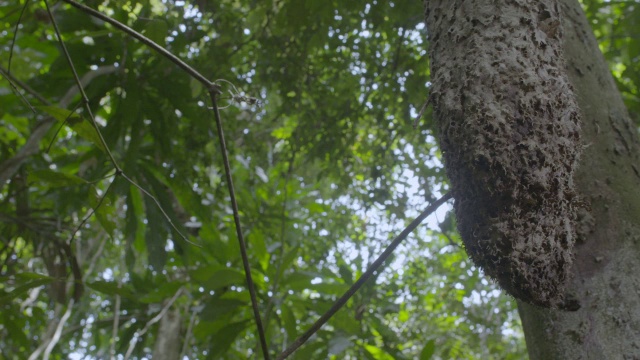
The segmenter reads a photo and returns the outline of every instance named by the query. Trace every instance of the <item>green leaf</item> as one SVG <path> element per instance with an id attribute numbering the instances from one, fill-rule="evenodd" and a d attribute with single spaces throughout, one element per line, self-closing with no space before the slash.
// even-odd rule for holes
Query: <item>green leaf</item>
<path id="1" fill-rule="evenodd" d="M 274 129 L 271 134 L 275 137 L 279 139 L 286 139 L 290 138 L 298 125 L 298 121 L 294 114 L 293 116 L 287 117 L 282 127 Z"/>
<path id="2" fill-rule="evenodd" d="M 197 80 L 191 77 L 190 81 L 191 97 L 195 99 L 196 98 L 203 92 L 204 88 L 202 84 Z"/>
<path id="3" fill-rule="evenodd" d="M 284 326 L 286 332 L 289 338 L 294 339 L 297 337 L 297 328 L 296 319 L 294 314 L 290 306 L 281 306 L 281 316 Z"/>
<path id="4" fill-rule="evenodd" d="M 322 341 L 318 341 L 310 343 L 308 341 L 304 346 L 294 353 L 294 359 L 323 359 L 327 357 L 326 347 L 326 343 Z M 324 350 L 321 352 L 317 350 Z M 324 356 L 320 355 L 324 354 Z"/>
<path id="5" fill-rule="evenodd" d="M 265 243 L 266 241 L 264 234 L 260 231 L 256 229 L 252 231 L 250 235 L 247 238 L 247 243 L 250 247 L 249 249 L 257 258 L 260 264 L 263 271 L 266 271 L 269 265 L 270 254 L 268 253 L 267 248 Z"/>
<path id="6" fill-rule="evenodd" d="M 139 298 L 139 301 L 143 303 L 158 303 L 164 300 L 173 296 L 184 283 L 178 282 L 168 282 L 163 284 L 150 293 Z"/>
<path id="7" fill-rule="evenodd" d="M 144 204 L 143 206 L 144 200 L 141 191 L 133 185 L 131 185 L 129 191 L 129 197 L 133 210 L 134 218 L 128 218 L 128 221 L 135 223 L 130 225 L 133 230 L 133 248 L 140 253 L 144 252 L 146 248 L 144 237 L 146 230 L 146 225 L 143 220 L 145 219 Z"/>
<path id="8" fill-rule="evenodd" d="M 116 228 L 116 223 L 112 219 L 114 215 L 114 210 L 109 197 L 108 194 L 99 195 L 95 186 L 91 186 L 89 192 L 89 202 L 90 206 L 94 209 L 94 212 L 98 221 L 103 228 L 109 235 L 113 240 L 114 236 L 114 232 Z"/>
<path id="9" fill-rule="evenodd" d="M 17 279 L 32 280 L 39 279 L 43 279 L 54 280 L 54 278 L 53 277 L 37 273 L 25 272 L 23 273 L 19 273 L 15 275 L 16 280 Z"/>
<path id="10" fill-rule="evenodd" d="M 38 279 L 17 287 L 12 290 L 1 297 L 0 298 L 0 304 L 4 305 L 8 303 L 15 298 L 25 293 L 31 289 L 37 287 L 45 285 L 50 283 L 55 279 L 49 278 L 44 278 L 42 279 Z"/>
<path id="11" fill-rule="evenodd" d="M 8 311 L 4 311 L 3 318 L 3 324 L 6 328 L 7 333 L 9 334 L 13 341 L 19 344 L 25 348 L 30 348 L 30 340 L 25 332 L 28 329 L 23 326 L 19 326 L 12 318 Z M 17 316 L 14 313 L 13 317 Z M 18 316 L 22 315 L 18 313 Z"/>
<path id="12" fill-rule="evenodd" d="M 210 264 L 205 266 L 201 266 L 190 271 L 189 272 L 189 276 L 193 282 L 200 284 L 204 284 L 211 278 L 211 274 L 219 270 L 225 268 L 221 265 L 215 264 Z"/>
<path id="13" fill-rule="evenodd" d="M 224 268 L 219 270 L 212 274 L 208 280 L 203 285 L 209 290 L 214 290 L 233 285 L 240 285 L 244 284 L 245 278 L 244 274 L 237 270 L 229 268 Z"/>
<path id="14" fill-rule="evenodd" d="M 420 354 L 419 360 L 430 360 L 435 352 L 435 340 L 432 339 L 427 342 Z"/>
<path id="15" fill-rule="evenodd" d="M 205 321 L 213 321 L 218 319 L 223 316 L 232 315 L 234 311 L 240 307 L 244 307 L 248 304 L 243 301 L 235 299 L 213 299 L 208 301 L 206 305 L 201 314 L 201 318 Z"/>
<path id="16" fill-rule="evenodd" d="M 249 321 L 243 321 L 230 324 L 222 329 L 212 337 L 211 348 L 211 357 L 214 358 L 218 357 L 226 353 L 234 342 L 237 337 L 245 330 L 250 323 Z"/>
<path id="17" fill-rule="evenodd" d="M 167 252 L 166 248 L 167 240 L 167 235 L 165 221 L 166 221 L 156 204 L 150 197 L 144 197 L 147 219 L 147 225 L 145 235 L 145 242 L 147 249 L 149 265 L 156 271 L 161 271 L 166 263 L 167 257 Z"/>
<path id="18" fill-rule="evenodd" d="M 379 348 L 373 345 L 366 344 L 364 347 L 374 359 L 379 360 L 394 360 L 393 356 L 392 356 L 388 353 L 382 349 Z"/>
<path id="19" fill-rule="evenodd" d="M 316 277 L 307 273 L 295 272 L 290 274 L 283 280 L 282 284 L 287 286 L 293 290 L 300 291 L 311 288 L 315 285 L 311 285 L 311 280 Z"/>
<path id="20" fill-rule="evenodd" d="M 339 267 L 339 273 L 343 281 L 344 281 L 348 284 L 352 284 L 353 282 L 353 275 L 350 268 L 345 264 L 341 264 Z"/>
<path id="21" fill-rule="evenodd" d="M 352 346 L 352 342 L 350 338 L 346 336 L 342 335 L 338 335 L 331 338 L 329 342 L 329 355 L 337 355 L 341 353 L 346 349 Z"/>
<path id="22" fill-rule="evenodd" d="M 29 131 L 29 120 L 27 117 L 23 117 L 13 116 L 7 113 L 2 113 L 0 110 L 0 115 L 3 119 L 3 126 L 0 127 L 0 143 L 6 143 L 15 142 L 16 144 L 23 145 L 25 141 L 24 134 L 27 134 Z"/>
<path id="23" fill-rule="evenodd" d="M 168 33 L 168 28 L 167 24 L 165 20 L 157 19 L 151 19 L 147 24 L 143 33 L 146 37 L 150 39 L 157 44 L 163 46 L 167 45 L 165 40 Z"/>
<path id="24" fill-rule="evenodd" d="M 75 131 L 79 136 L 91 142 L 101 150 L 101 151 L 106 152 L 98 134 L 98 130 L 88 121 L 86 121 L 78 114 L 68 110 L 53 106 L 38 106 L 37 108 L 42 110 L 60 122 L 65 124 Z"/>
<path id="25" fill-rule="evenodd" d="M 29 182 L 36 181 L 41 181 L 46 183 L 52 187 L 62 187 L 71 186 L 88 183 L 83 179 L 77 176 L 69 174 L 48 169 L 43 169 L 30 172 L 28 176 Z"/>
<path id="26" fill-rule="evenodd" d="M 124 286 L 119 285 L 115 282 L 105 281 L 99 280 L 101 281 L 87 282 L 85 283 L 87 287 L 104 294 L 112 296 L 118 295 L 132 299 L 134 298 L 133 293 L 130 289 Z"/>
<path id="27" fill-rule="evenodd" d="M 298 251 L 300 250 L 300 246 L 295 246 L 287 252 L 285 254 L 282 260 L 280 271 L 276 276 L 277 278 L 281 278 L 283 273 L 285 269 L 289 269 L 293 267 L 293 264 L 296 259 L 298 255 Z"/>
<path id="28" fill-rule="evenodd" d="M 405 310 L 401 310 L 398 314 L 398 320 L 402 322 L 406 322 L 410 317 L 409 312 L 408 312 Z"/>
<path id="29" fill-rule="evenodd" d="M 321 283 L 315 284 L 309 286 L 308 288 L 319 292 L 324 294 L 331 295 L 341 295 L 348 290 L 349 286 L 347 284 L 337 283 Z"/>

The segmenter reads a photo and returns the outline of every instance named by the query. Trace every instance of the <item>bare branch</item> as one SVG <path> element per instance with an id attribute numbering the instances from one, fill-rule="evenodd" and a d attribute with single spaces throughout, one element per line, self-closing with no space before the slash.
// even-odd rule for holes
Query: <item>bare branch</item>
<path id="1" fill-rule="evenodd" d="M 159 313 L 148 322 L 146 324 L 142 330 L 136 331 L 130 341 L 128 349 L 124 357 L 124 360 L 128 360 L 132 353 L 134 349 L 139 337 L 143 335 L 148 331 L 151 326 L 161 320 L 162 318 L 177 299 L 183 292 L 183 288 L 180 288 L 174 295 L 167 303 Z"/>
<path id="2" fill-rule="evenodd" d="M 56 20 L 52 13 L 47 0 L 45 0 L 44 3 L 53 26 L 59 43 L 62 49 L 77 85 L 77 87 L 81 95 L 82 101 L 84 105 L 93 126 L 100 140 L 100 142 L 104 148 L 111 162 L 116 169 L 117 173 L 121 172 L 120 168 L 117 163 L 100 130 L 90 107 L 88 97 L 85 92 L 79 77 L 69 53 L 60 33 Z"/>
<path id="3" fill-rule="evenodd" d="M 259 311 L 257 298 L 255 290 L 255 286 L 252 279 L 250 266 L 240 220 L 238 207 L 232 178 L 227 148 L 218 107 L 217 102 L 217 97 L 220 91 L 216 89 L 210 89 L 209 92 L 212 103 L 215 119 L 225 171 L 226 178 L 232 207 L 237 237 L 239 243 L 244 270 L 252 305 L 252 307 L 264 358 L 266 360 L 270 358 L 265 334 L 262 323 L 261 317 Z"/>
<path id="4" fill-rule="evenodd" d="M 303 334 L 299 337 L 286 349 L 282 353 L 278 355 L 277 360 L 285 359 L 295 351 L 323 326 L 335 313 L 343 307 L 346 303 L 373 274 L 384 262 L 404 239 L 425 219 L 438 208 L 452 197 L 452 193 L 447 193 L 429 206 L 400 233 L 385 250 L 369 267 L 357 281 L 334 303 L 330 309 L 326 312 Z"/>
<path id="5" fill-rule="evenodd" d="M 173 222 L 169 216 L 161 205 L 157 198 L 151 194 L 151 193 L 135 182 L 124 173 L 119 174 L 132 185 L 137 188 L 143 193 L 154 201 L 158 208 L 161 212 L 166 220 L 169 224 L 182 238 L 186 242 L 197 247 L 201 247 L 201 245 L 191 242 L 177 227 Z"/>
<path id="6" fill-rule="evenodd" d="M 191 76 L 197 80 L 208 89 L 217 88 L 218 86 L 209 80 L 193 68 L 176 56 L 164 48 L 138 32 L 112 18 L 101 13 L 89 7 L 72 0 L 62 0 L 66 3 L 90 15 L 108 23 L 120 30 L 131 36 L 158 52 L 163 56 L 181 68 Z"/>
<path id="7" fill-rule="evenodd" d="M 118 334 L 120 310 L 121 302 L 121 298 L 119 294 L 116 294 L 115 304 L 114 309 L 114 314 L 112 330 L 112 335 L 110 341 L 110 360 L 116 360 L 116 347 Z M 122 285 L 118 282 L 118 289 Z"/>
<path id="8" fill-rule="evenodd" d="M 56 318 L 63 309 L 63 305 L 56 303 L 55 305 L 53 319 L 47 326 L 47 329 L 44 336 L 43 336 L 39 346 L 34 351 L 29 357 L 28 360 L 36 360 L 45 349 L 50 341 L 49 339 L 53 337 L 57 328 Z"/>
<path id="9" fill-rule="evenodd" d="M 102 204 L 104 201 L 116 179 L 115 175 L 114 178 L 111 182 L 107 187 L 103 195 L 99 198 L 97 203 L 95 207 L 90 209 L 88 214 L 87 214 L 76 228 L 72 234 L 72 235 L 68 243 L 70 244 L 74 242 L 73 241 L 76 235 L 80 230 L 82 227 L 91 217 L 98 209 Z"/>
<path id="10" fill-rule="evenodd" d="M 29 1 L 25 1 L 25 3 L 20 12 L 18 20 L 16 23 L 13 36 L 10 47 L 8 63 L 8 68 L 7 73 L 10 73 L 11 66 L 14 49 L 19 27 L 20 24 L 25 11 L 28 5 Z"/>
<path id="11" fill-rule="evenodd" d="M 74 303 L 73 297 L 69 302 L 66 310 L 64 314 L 60 320 L 57 326 L 54 334 L 47 346 L 43 355 L 43 360 L 48 360 L 52 350 L 59 341 L 61 336 L 62 330 L 64 326 L 69 318 L 71 314 Z"/>
<path id="12" fill-rule="evenodd" d="M 191 312 L 191 314 L 189 324 L 187 329 L 186 332 L 182 348 L 179 359 L 184 359 L 186 355 L 187 357 L 187 352 L 191 338 L 192 331 L 196 316 L 196 312 L 195 310 Z"/>

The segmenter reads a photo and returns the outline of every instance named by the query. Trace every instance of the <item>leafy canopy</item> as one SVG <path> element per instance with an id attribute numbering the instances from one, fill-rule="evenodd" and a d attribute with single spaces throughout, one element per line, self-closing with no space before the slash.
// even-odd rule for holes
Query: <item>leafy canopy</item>
<path id="1" fill-rule="evenodd" d="M 206 89 L 156 52 L 110 26 L 60 2 L 51 7 L 104 139 L 125 174 L 141 188 L 116 175 L 85 108 L 42 1 L 0 2 L 0 60 L 4 70 L 0 90 L 0 178 L 10 180 L 0 186 L 0 322 L 0 350 L 4 359 L 26 359 L 53 338 L 51 320 L 68 314 L 51 354 L 56 358 L 99 358 L 111 353 L 126 355 L 133 338 L 132 357 L 149 357 L 160 335 L 152 319 L 169 303 L 178 316 L 180 353 L 190 358 L 244 359 L 260 351 L 242 268 L 215 127 Z M 413 121 L 428 93 L 429 68 L 421 4 L 417 2 L 323 1 L 111 1 L 85 3 L 142 33 L 212 79 L 223 79 L 222 114 L 243 227 L 272 356 L 294 340 L 352 284 L 401 228 L 448 187 L 430 122 L 430 109 L 414 129 Z M 466 259 L 452 216 L 443 211 L 401 246 L 394 259 L 292 358 L 412 359 L 451 358 L 524 358 L 525 349 L 514 301 L 501 293 Z M 583 2 L 631 112 L 638 118 L 639 7 L 632 2 Z M 71 308 L 73 282 L 81 278 L 86 289 Z M 200 247 L 185 243 L 180 233 Z M 254 96 L 260 103 L 241 101 Z"/>

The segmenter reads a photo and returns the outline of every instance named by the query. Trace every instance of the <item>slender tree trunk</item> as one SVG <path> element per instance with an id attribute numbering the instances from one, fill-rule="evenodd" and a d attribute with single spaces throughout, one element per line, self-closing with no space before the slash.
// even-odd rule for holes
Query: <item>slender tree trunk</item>
<path id="1" fill-rule="evenodd" d="M 471 257 L 519 301 L 519 309 L 531 359 L 640 359 L 640 184 L 640 145 L 635 124 L 631 123 L 619 93 L 584 14 L 577 0 L 426 0 L 426 7 L 433 83 L 432 101 L 448 173 L 451 177 L 462 236 Z M 545 137 L 546 125 L 562 122 L 569 124 L 576 103 L 581 123 L 577 170 L 571 157 L 560 156 L 573 146 L 572 129 L 549 130 Z M 485 67 L 479 64 L 492 56 L 494 49 L 478 53 L 474 47 L 482 37 L 500 42 L 503 53 Z M 502 151 L 512 151 L 513 159 L 502 162 L 500 150 L 483 155 L 484 149 L 497 141 L 503 141 Z M 455 136 L 478 125 L 480 139 L 461 142 Z M 518 224 L 520 241 L 510 236 L 502 224 Z M 549 210 L 558 210 L 539 225 L 525 225 Z M 544 193 L 556 194 L 561 205 L 548 208 Z M 544 71 L 530 77 L 526 56 Z M 533 140 L 530 148 L 540 155 L 536 158 L 520 146 L 526 139 Z M 543 178 L 549 171 L 559 174 L 565 183 Z M 481 125 L 504 115 L 504 122 L 495 127 Z M 530 188 L 529 195 L 508 191 L 509 186 L 519 189 Z M 557 62 L 546 58 L 550 47 L 558 55 Z M 525 224 L 520 224 L 517 218 L 508 218 L 512 212 L 524 216 Z M 557 173 L 552 163 L 554 159 L 567 171 Z M 555 150 L 539 146 L 549 141 L 556 142 Z M 536 115 L 527 117 L 520 112 L 533 108 Z M 494 182 L 487 185 L 477 178 L 492 177 Z M 463 152 L 468 145 L 476 152 L 469 155 Z M 524 40 L 538 42 L 529 48 Z M 478 194 L 469 200 L 467 190 Z M 564 87 L 562 79 L 568 79 L 570 86 Z M 509 69 L 520 69 L 509 77 Z M 560 81 L 549 80 L 549 72 Z M 483 22 L 483 17 L 499 23 Z M 536 98 L 530 102 L 528 91 Z M 510 185 L 499 189 L 501 182 Z M 572 194 L 575 182 L 576 197 Z"/>
<path id="2" fill-rule="evenodd" d="M 170 360 L 179 359 L 179 355 L 182 343 L 181 342 L 181 325 L 182 319 L 178 310 L 170 309 L 161 320 L 156 337 L 152 359 L 155 360 Z"/>
<path id="3" fill-rule="evenodd" d="M 575 249 L 574 276 L 569 288 L 580 300 L 582 308 L 574 313 L 541 310 L 521 303 L 519 307 L 531 359 L 640 359 L 640 190 L 640 151 L 637 128 L 630 120 L 620 95 L 581 7 L 577 0 L 561 0 L 561 8 L 565 36 L 564 47 L 568 74 L 575 89 L 583 117 L 582 134 L 586 146 L 576 178 L 579 192 L 591 205 L 591 211 L 580 218 L 580 240 Z"/>

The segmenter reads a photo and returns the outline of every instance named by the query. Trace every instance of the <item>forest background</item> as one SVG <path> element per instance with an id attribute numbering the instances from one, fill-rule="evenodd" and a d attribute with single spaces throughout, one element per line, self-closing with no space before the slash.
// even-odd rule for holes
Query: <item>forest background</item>
<path id="1" fill-rule="evenodd" d="M 166 59 L 124 33 L 61 2 L 49 4 L 107 146 L 127 178 L 118 173 L 90 123 L 70 67 L 60 45 L 43 1 L 0 2 L 0 250 L 0 354 L 7 359 L 39 358 L 66 359 L 171 357 L 244 359 L 261 351 L 244 275 L 214 118 L 206 89 Z M 421 2 L 321 1 L 115 1 L 85 1 L 90 6 L 144 34 L 213 80 L 221 79 L 221 109 L 239 209 L 269 348 L 275 354 L 301 334 L 356 280 L 405 224 L 448 189 L 429 108 L 416 123 L 430 85 L 424 17 Z M 391 261 L 291 358 L 398 359 L 498 358 L 521 359 L 527 354 L 515 302 L 469 262 L 455 228 L 455 220 L 445 205 L 399 247 Z M 634 122 L 640 121 L 640 3 L 633 1 L 584 1 L 583 7 Z"/>

